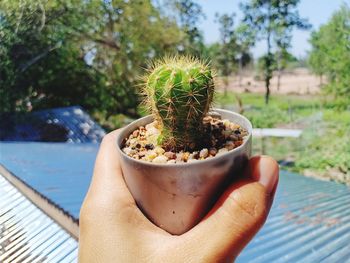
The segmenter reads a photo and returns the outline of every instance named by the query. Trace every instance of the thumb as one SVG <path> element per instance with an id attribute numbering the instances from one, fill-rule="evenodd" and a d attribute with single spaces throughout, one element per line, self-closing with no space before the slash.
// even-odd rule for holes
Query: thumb
<path id="1" fill-rule="evenodd" d="M 224 262 L 227 260 L 234 260 L 242 250 L 254 236 L 264 223 L 266 219 L 271 206 L 278 181 L 278 166 L 275 160 L 266 156 L 251 158 L 246 171 L 248 178 L 232 184 L 224 193 L 210 212 L 198 225 L 187 233 L 190 239 L 196 240 L 196 247 L 202 251 L 203 258 L 203 262 Z"/>

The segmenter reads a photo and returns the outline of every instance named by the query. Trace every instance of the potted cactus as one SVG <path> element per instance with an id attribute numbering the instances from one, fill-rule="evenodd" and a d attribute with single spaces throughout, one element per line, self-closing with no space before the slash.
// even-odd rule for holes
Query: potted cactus
<path id="1" fill-rule="evenodd" d="M 172 234 L 182 234 L 191 228 L 202 219 L 228 184 L 237 176 L 250 156 L 251 152 L 251 140 L 252 126 L 246 118 L 236 113 L 218 109 L 212 109 L 212 103 L 214 95 L 214 81 L 212 71 L 208 65 L 196 59 L 187 57 L 174 57 L 160 60 L 156 62 L 146 75 L 143 90 L 145 97 L 145 103 L 152 114 L 142 118 L 125 127 L 119 135 L 117 141 L 123 174 L 126 182 L 139 207 L 152 222 Z"/>

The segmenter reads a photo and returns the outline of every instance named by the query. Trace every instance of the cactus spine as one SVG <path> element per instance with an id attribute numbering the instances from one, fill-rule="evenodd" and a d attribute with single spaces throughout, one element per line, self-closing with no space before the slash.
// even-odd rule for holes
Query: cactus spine
<path id="1" fill-rule="evenodd" d="M 194 58 L 184 56 L 180 57 L 165 58 L 155 63 L 145 78 L 144 92 L 146 96 L 146 103 L 150 108 L 155 118 L 158 122 L 160 126 L 161 132 L 158 142 L 168 150 L 193 150 L 203 146 L 205 140 L 206 140 L 203 127 L 203 119 L 209 111 L 213 99 L 214 89 L 213 75 L 208 65 Z"/>

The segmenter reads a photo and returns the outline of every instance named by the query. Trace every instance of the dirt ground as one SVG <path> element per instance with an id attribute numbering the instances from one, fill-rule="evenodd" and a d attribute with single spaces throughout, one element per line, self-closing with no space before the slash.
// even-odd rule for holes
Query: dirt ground
<path id="1" fill-rule="evenodd" d="M 291 71 L 283 73 L 280 80 L 280 88 L 281 89 L 277 90 L 277 73 L 275 73 L 273 78 L 271 82 L 271 92 L 274 94 L 297 94 L 301 95 L 308 94 L 318 94 L 320 91 L 320 78 L 312 73 L 306 68 L 298 68 Z M 258 80 L 254 77 L 254 72 L 244 72 L 241 82 L 241 85 L 239 85 L 239 77 L 237 76 L 229 77 L 229 81 L 228 88 L 229 91 L 244 92 L 261 93 L 265 92 L 265 84 L 263 80 L 264 79 Z M 218 87 L 222 87 L 220 88 L 223 89 L 223 84 L 222 80 L 218 79 Z"/>

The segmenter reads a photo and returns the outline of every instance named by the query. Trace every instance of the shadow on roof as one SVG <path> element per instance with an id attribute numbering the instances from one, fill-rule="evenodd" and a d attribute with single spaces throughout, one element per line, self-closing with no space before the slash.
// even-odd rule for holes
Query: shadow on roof
<path id="1" fill-rule="evenodd" d="M 58 108 L 36 111 L 28 113 L 23 113 L 7 114 L 0 116 L 0 141 L 24 141 L 47 142 L 62 142 L 85 143 L 99 143 L 105 134 L 103 128 L 93 121 L 91 117 L 79 106 L 74 106 L 70 107 Z"/>

